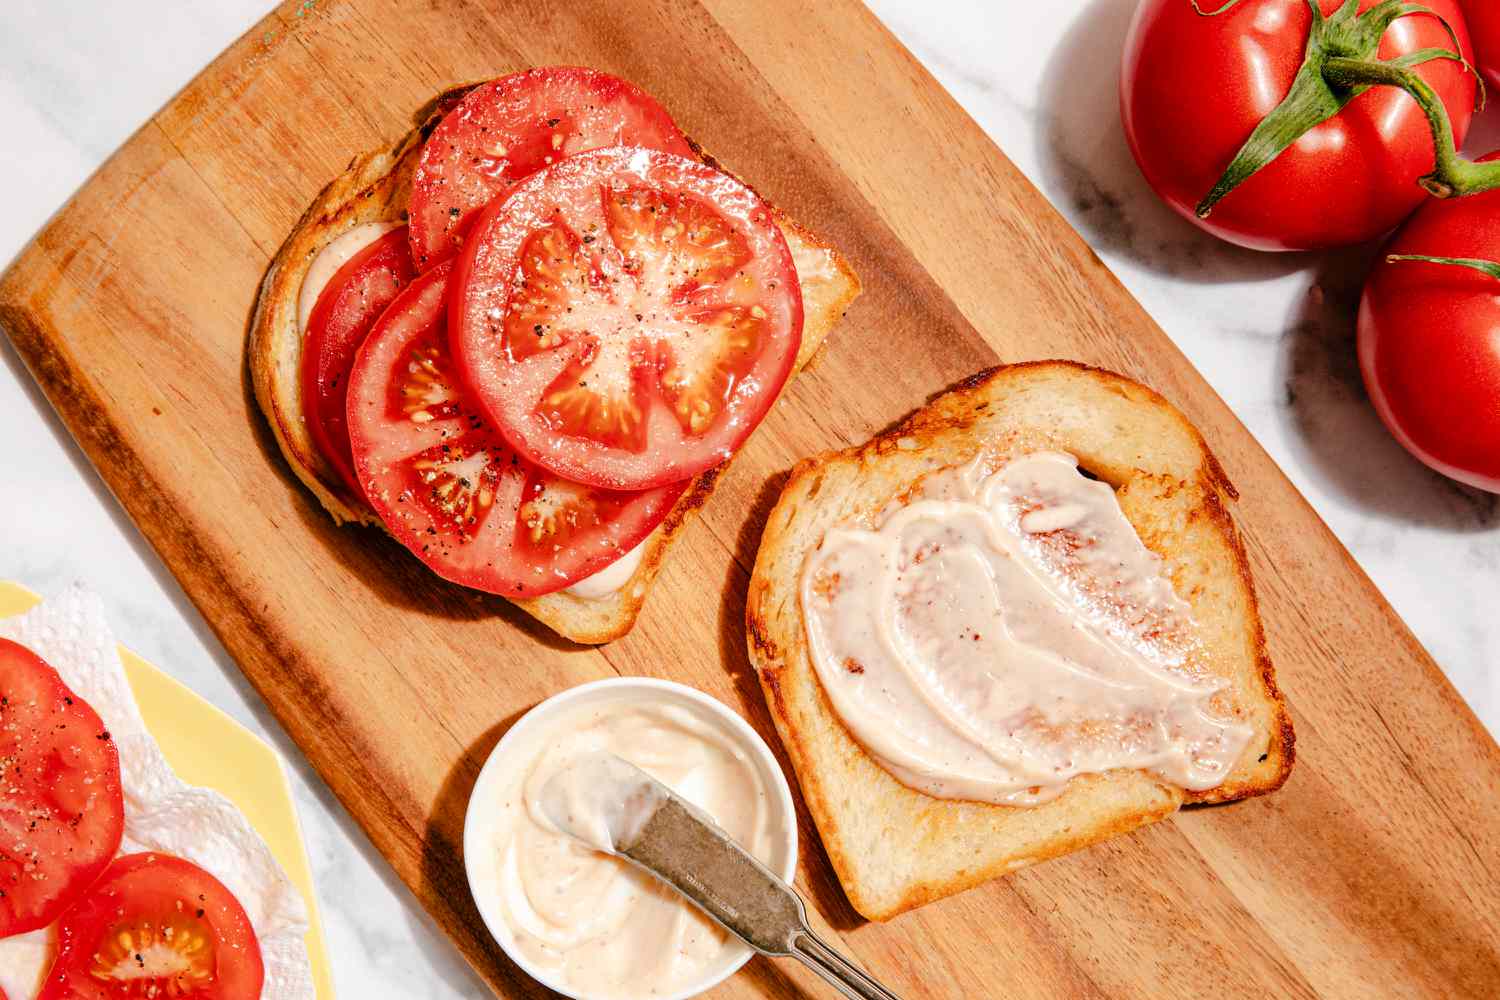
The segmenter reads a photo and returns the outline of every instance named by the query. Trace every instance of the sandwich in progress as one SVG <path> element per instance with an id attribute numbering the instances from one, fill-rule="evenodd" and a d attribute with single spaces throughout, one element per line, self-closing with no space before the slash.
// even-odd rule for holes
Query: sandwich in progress
<path id="1" fill-rule="evenodd" d="M 1021 867 L 1163 818 L 1185 803 L 1229 801 L 1274 790 L 1287 778 L 1293 759 L 1293 730 L 1268 660 L 1243 546 L 1226 509 L 1236 494 L 1193 426 L 1158 395 L 1122 377 L 1068 362 L 1042 362 L 982 372 L 862 447 L 799 464 L 768 521 L 751 581 L 747 614 L 751 657 L 828 852 L 853 905 L 869 918 L 882 919 Z"/>
<path id="2" fill-rule="evenodd" d="M 836 251 L 777 210 L 690 143 L 656 100 L 622 80 L 586 68 L 546 67 L 443 93 L 421 112 L 422 125 L 389 150 L 359 157 L 318 196 L 289 236 L 266 274 L 252 326 L 249 360 L 256 397 L 290 466 L 336 521 L 381 526 L 444 579 L 508 598 L 564 636 L 580 642 L 606 642 L 630 630 L 675 534 L 712 491 L 717 475 L 858 294 L 858 279 Z"/>

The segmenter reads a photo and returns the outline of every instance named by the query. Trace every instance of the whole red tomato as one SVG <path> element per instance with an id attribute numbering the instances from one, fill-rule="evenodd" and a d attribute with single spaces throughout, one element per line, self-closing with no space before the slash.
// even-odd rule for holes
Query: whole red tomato
<path id="1" fill-rule="evenodd" d="M 1257 125 L 1284 100 L 1302 64 L 1312 21 L 1308 0 L 1245 0 L 1214 16 L 1200 15 L 1191 0 L 1142 0 L 1126 39 L 1121 86 L 1121 112 L 1128 142 L 1148 182 L 1177 212 L 1211 233 L 1246 247 L 1269 250 L 1322 249 L 1370 240 L 1390 230 L 1427 197 L 1416 180 L 1434 168 L 1433 138 L 1421 108 L 1396 87 L 1374 86 L 1329 120 L 1316 126 L 1217 204 L 1207 219 L 1196 216 L 1194 207 L 1208 194 Z M 1460 145 L 1472 118 L 1476 79 L 1456 61 L 1438 60 L 1421 64 L 1416 71 L 1440 96 Z M 1396 20 L 1382 35 L 1377 56 L 1388 59 L 1429 47 L 1453 48 L 1439 17 L 1415 13 Z M 1468 32 L 1456 0 L 1427 0 L 1423 3 L 1452 27 L 1465 58 L 1473 57 Z M 1325 15 L 1333 14 L 1345 0 L 1318 0 Z M 1223 0 L 1199 0 L 1205 10 L 1213 10 Z M 1360 0 L 1361 12 L 1377 5 L 1377 0 Z"/>
<path id="2" fill-rule="evenodd" d="M 1428 202 L 1397 232 L 1366 282 L 1358 317 L 1358 352 L 1365 385 L 1380 417 L 1401 444 L 1429 466 L 1463 483 L 1500 493 L 1500 278 L 1463 265 L 1387 260 L 1389 253 L 1500 262 L 1500 190 L 1453 200 Z"/>
<path id="3" fill-rule="evenodd" d="M 1462 0 L 1461 4 L 1473 42 L 1478 65 L 1492 91 L 1500 87 L 1500 0 Z"/>

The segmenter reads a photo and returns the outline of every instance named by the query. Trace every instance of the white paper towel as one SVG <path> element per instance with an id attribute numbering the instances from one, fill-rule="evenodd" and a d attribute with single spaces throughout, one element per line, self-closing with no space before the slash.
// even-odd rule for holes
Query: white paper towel
<path id="1" fill-rule="evenodd" d="M 64 682 L 94 708 L 113 737 L 120 758 L 125 807 L 125 828 L 121 854 L 152 850 L 184 857 L 213 874 L 234 893 L 248 914 L 258 938 L 266 971 L 261 1000 L 314 1000 L 309 960 L 303 937 L 309 924 L 303 900 L 263 841 L 236 807 L 216 791 L 186 785 L 175 775 L 145 727 L 129 687 L 100 599 L 78 585 L 20 616 L 0 620 L 0 635 L 25 645 L 59 671 Z M 0 989 L 13 1000 L 33 999 L 51 962 L 53 927 L 0 941 Z"/>

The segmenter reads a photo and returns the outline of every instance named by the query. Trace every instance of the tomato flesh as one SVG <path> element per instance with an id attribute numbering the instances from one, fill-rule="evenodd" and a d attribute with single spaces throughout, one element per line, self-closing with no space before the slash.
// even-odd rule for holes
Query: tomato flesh
<path id="1" fill-rule="evenodd" d="M 121 857 L 111 864 L 88 894 L 62 916 L 58 930 L 58 953 L 38 1000 L 139 1000 L 150 997 L 186 1000 L 259 1000 L 265 974 L 260 948 L 248 915 L 231 891 L 209 873 L 185 859 L 149 852 Z"/>
<path id="2" fill-rule="evenodd" d="M 412 257 L 423 270 L 451 256 L 461 244 L 475 212 L 529 175 L 569 155 L 606 146 L 634 145 L 692 156 L 692 149 L 665 109 L 648 94 L 626 81 L 591 69 L 576 67 L 544 67 L 500 78 L 478 86 L 444 116 L 424 146 L 414 175 L 410 205 Z"/>
<path id="3" fill-rule="evenodd" d="M 309 432 L 317 448 L 357 498 L 363 496 L 354 470 L 346 418 L 348 377 L 356 352 L 378 317 L 415 274 L 408 247 L 407 227 L 401 226 L 381 236 L 345 263 L 331 278 L 310 314 L 302 352 L 302 399 Z"/>
<path id="4" fill-rule="evenodd" d="M 1388 262 L 1386 253 L 1500 261 L 1500 190 L 1447 201 L 1432 201 L 1420 209 L 1395 235 L 1366 282 L 1358 317 L 1358 353 L 1365 384 L 1380 417 L 1400 443 L 1421 461 L 1443 474 L 1477 488 L 1500 493 L 1500 280 L 1466 267 L 1409 261 Z"/>
<path id="5" fill-rule="evenodd" d="M 463 393 L 448 346 L 446 312 L 451 264 L 443 264 L 417 279 L 378 322 L 356 360 L 350 384 L 349 417 L 356 467 L 366 496 L 392 534 L 440 576 L 466 586 L 509 597 L 535 596 L 566 587 L 614 562 L 644 538 L 664 519 L 686 487 L 681 483 L 638 493 L 603 490 L 561 479 L 524 460 L 478 415 Z"/>
<path id="6" fill-rule="evenodd" d="M 1500 86 L 1500 5 L 1491 0 L 1462 0 L 1461 4 L 1472 39 L 1479 68 L 1492 91 Z"/>
<path id="7" fill-rule="evenodd" d="M 23 645 L 0 638 L 0 762 L 4 769 L 0 782 L 0 938 L 23 933 L 48 925 L 96 880 L 118 850 L 125 825 L 119 754 L 99 715 L 67 687 L 56 671 Z"/>
<path id="8" fill-rule="evenodd" d="M 1223 199 L 1206 219 L 1197 218 L 1195 206 L 1212 188 L 1260 121 L 1284 99 L 1302 63 L 1312 17 L 1306 0 L 1245 0 L 1221 14 L 1203 17 L 1188 0 L 1143 0 L 1136 10 L 1126 39 L 1120 89 L 1122 118 L 1129 146 L 1148 183 L 1174 210 L 1195 225 L 1232 243 L 1263 250 L 1314 250 L 1365 242 L 1388 232 L 1429 196 L 1415 182 L 1434 168 L 1433 140 L 1423 111 L 1405 92 L 1392 87 L 1374 86 L 1348 104 L 1337 116 L 1315 127 Z M 1472 121 L 1475 77 L 1456 61 L 1432 60 L 1414 68 L 1442 99 L 1460 146 Z M 1438 17 L 1423 14 L 1401 17 L 1384 34 L 1377 56 L 1385 61 L 1429 47 L 1451 49 L 1453 44 Z M 1451 25 L 1466 57 L 1473 56 L 1464 20 L 1455 0 L 1431 0 L 1423 5 Z M 1324 15 L 1333 13 L 1345 0 L 1319 0 Z M 1360 0 L 1361 11 L 1380 0 Z M 1202 2 L 1205 11 L 1220 4 Z"/>
<path id="9" fill-rule="evenodd" d="M 450 320 L 454 352 L 477 404 L 522 455 L 562 477 L 611 489 L 638 490 L 684 480 L 726 460 L 762 418 L 792 370 L 800 344 L 803 317 L 800 288 L 786 242 L 761 199 L 733 179 L 695 160 L 642 149 L 614 148 L 577 155 L 533 176 L 482 215 L 461 258 Z"/>

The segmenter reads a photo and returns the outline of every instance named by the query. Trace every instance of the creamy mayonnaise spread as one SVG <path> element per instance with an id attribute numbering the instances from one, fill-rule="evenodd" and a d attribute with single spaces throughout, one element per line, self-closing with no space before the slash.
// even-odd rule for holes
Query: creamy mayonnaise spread
<path id="1" fill-rule="evenodd" d="M 608 597 L 622 589 L 634 575 L 642 561 L 646 544 L 644 540 L 600 570 L 566 588 L 566 592 L 582 598 L 596 600 Z"/>
<path id="2" fill-rule="evenodd" d="M 512 755 L 477 819 L 488 830 L 489 856 L 478 860 L 479 879 L 494 886 L 488 907 L 499 916 L 501 942 L 561 989 L 596 1000 L 665 996 L 690 986 L 747 951 L 666 885 L 605 851 L 654 809 L 624 786 L 634 768 L 611 770 L 600 759 L 623 758 L 712 816 L 739 843 L 767 864 L 786 834 L 773 807 L 769 786 L 755 760 L 723 722 L 687 703 L 655 703 L 642 699 L 581 705 L 547 723 L 547 737 Z M 560 809 L 575 818 L 569 834 L 551 819 Z M 590 839 L 595 850 L 571 834 Z"/>
<path id="3" fill-rule="evenodd" d="M 555 828 L 597 851 L 613 854 L 636 840 L 652 817 L 668 799 L 668 790 L 640 769 L 614 754 L 598 751 L 580 756 L 565 768 L 555 773 L 540 790 L 538 801 L 542 813 Z"/>
<path id="4" fill-rule="evenodd" d="M 340 268 L 370 244 L 402 224 L 398 222 L 377 222 L 358 225 L 337 237 L 320 250 L 309 265 L 299 291 L 298 304 L 298 330 L 305 334 L 311 314 L 322 292 Z"/>
<path id="5" fill-rule="evenodd" d="M 1118 768 L 1143 769 L 1186 789 L 1201 790 L 1223 783 L 1252 735 L 1236 717 L 1224 681 L 1205 669 L 1189 606 L 1175 592 L 1158 559 L 1139 539 L 1109 485 L 1083 476 L 1071 455 L 1040 451 L 1013 459 L 997 468 L 982 455 L 965 466 L 934 472 L 882 512 L 871 529 L 849 526 L 831 529 L 804 566 L 800 596 L 814 666 L 835 710 L 861 744 L 900 782 L 934 796 L 1016 805 L 1038 804 L 1058 795 L 1073 776 Z"/>

